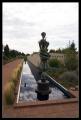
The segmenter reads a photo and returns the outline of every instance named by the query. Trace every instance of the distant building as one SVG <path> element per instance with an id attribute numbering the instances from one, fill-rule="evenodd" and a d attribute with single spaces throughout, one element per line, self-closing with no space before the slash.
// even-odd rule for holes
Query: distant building
<path id="1" fill-rule="evenodd" d="M 49 53 L 50 55 L 50 59 L 56 59 L 60 61 L 64 64 L 65 54 L 61 53 Z"/>
<path id="2" fill-rule="evenodd" d="M 32 62 L 37 68 L 39 66 L 41 61 L 40 58 L 39 53 L 37 52 L 35 53 L 34 53 L 29 56 L 28 57 L 28 61 L 29 59 L 31 63 Z"/>

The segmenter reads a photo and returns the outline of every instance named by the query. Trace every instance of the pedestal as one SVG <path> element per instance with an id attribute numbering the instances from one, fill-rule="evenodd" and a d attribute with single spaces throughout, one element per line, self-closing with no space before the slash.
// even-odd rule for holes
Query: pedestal
<path id="1" fill-rule="evenodd" d="M 40 80 L 37 82 L 38 85 L 36 90 L 37 94 L 37 99 L 40 100 L 48 100 L 49 98 L 49 94 L 51 93 L 51 89 L 49 87 L 49 81 L 45 80 L 47 81 L 43 82 Z"/>

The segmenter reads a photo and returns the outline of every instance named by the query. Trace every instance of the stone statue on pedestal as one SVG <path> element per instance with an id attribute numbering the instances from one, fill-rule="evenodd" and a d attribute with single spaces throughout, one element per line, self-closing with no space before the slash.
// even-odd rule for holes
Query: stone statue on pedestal
<path id="1" fill-rule="evenodd" d="M 41 33 L 42 37 L 42 38 L 39 42 L 40 52 L 40 56 L 42 68 L 42 72 L 41 77 L 40 79 L 42 79 L 37 82 L 38 85 L 36 90 L 37 94 L 37 99 L 40 100 L 47 100 L 49 97 L 49 93 L 51 93 L 51 91 L 49 87 L 49 81 L 46 80 L 46 77 L 45 72 L 47 68 L 47 61 L 49 58 L 48 48 L 47 50 L 49 43 L 50 42 L 47 42 L 45 38 L 46 34 L 47 33 L 43 32 Z"/>

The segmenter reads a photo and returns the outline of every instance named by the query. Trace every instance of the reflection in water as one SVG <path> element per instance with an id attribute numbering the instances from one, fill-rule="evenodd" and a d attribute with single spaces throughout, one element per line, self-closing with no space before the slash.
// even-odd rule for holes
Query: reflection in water
<path id="1" fill-rule="evenodd" d="M 35 88 L 37 87 L 36 80 L 35 80 L 33 75 L 32 74 L 30 69 L 27 63 L 25 64 L 24 62 L 22 72 L 21 82 L 20 89 L 19 101 L 24 101 L 35 100 L 37 98 L 37 94 L 35 92 Z"/>
<path id="2" fill-rule="evenodd" d="M 35 90 L 37 86 L 36 80 L 35 80 L 34 76 L 33 76 L 31 71 L 27 62 L 26 61 L 26 65 L 24 62 L 22 72 L 21 83 L 20 88 L 19 101 L 23 101 L 21 102 L 26 101 L 30 101 L 37 100 L 37 92 L 36 94 Z M 58 89 L 58 88 L 54 86 L 55 87 L 50 88 L 52 89 L 52 91 L 49 95 L 49 100 L 57 99 L 61 99 L 66 98 L 66 97 L 63 92 Z"/>

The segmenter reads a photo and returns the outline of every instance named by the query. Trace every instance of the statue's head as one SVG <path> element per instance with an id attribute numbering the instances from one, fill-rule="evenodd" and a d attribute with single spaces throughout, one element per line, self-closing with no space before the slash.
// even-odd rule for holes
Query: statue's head
<path id="1" fill-rule="evenodd" d="M 45 38 L 46 34 L 45 32 L 42 32 L 41 35 L 43 39 Z"/>

